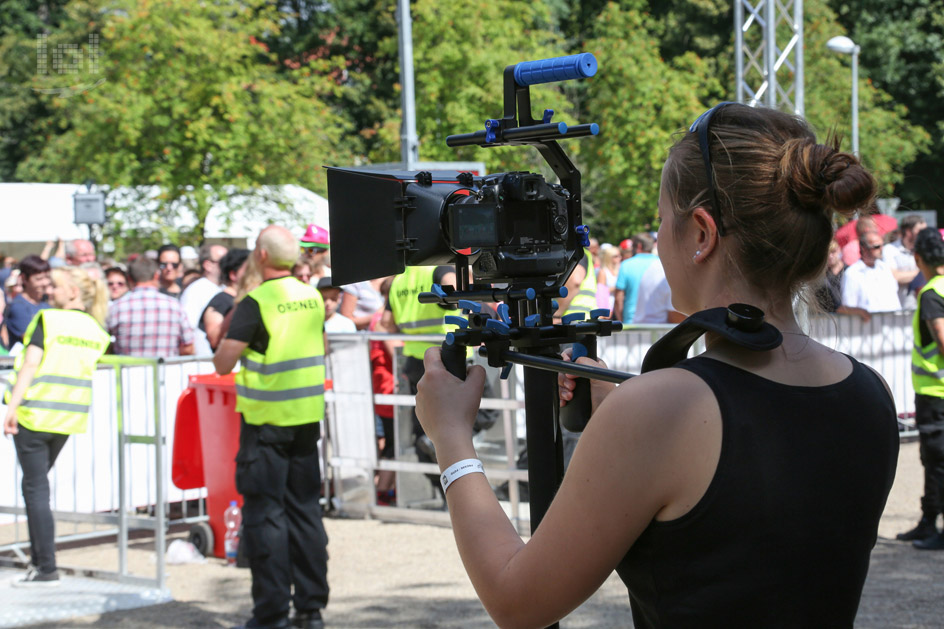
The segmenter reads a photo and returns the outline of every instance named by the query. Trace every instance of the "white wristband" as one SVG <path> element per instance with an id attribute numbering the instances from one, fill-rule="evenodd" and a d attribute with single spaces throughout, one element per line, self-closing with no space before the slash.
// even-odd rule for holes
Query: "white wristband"
<path id="1" fill-rule="evenodd" d="M 468 474 L 475 473 L 480 473 L 484 474 L 484 467 L 481 461 L 477 459 L 465 459 L 455 463 L 448 468 L 442 473 L 440 478 L 443 491 L 445 493 L 450 485 L 459 478 Z"/>

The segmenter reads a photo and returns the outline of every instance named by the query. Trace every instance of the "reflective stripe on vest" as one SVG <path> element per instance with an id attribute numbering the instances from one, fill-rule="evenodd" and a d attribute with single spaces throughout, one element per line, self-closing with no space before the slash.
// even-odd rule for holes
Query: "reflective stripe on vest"
<path id="1" fill-rule="evenodd" d="M 933 290 L 944 299 L 944 276 L 935 276 L 919 291 L 917 300 L 918 304 L 912 320 L 914 343 L 912 350 L 912 379 L 915 393 L 933 397 L 944 398 L 944 358 L 941 354 L 936 342 L 932 341 L 929 345 L 921 346 L 921 297 L 926 291 Z"/>
<path id="2" fill-rule="evenodd" d="M 453 330 L 456 326 L 447 326 L 444 322 L 444 317 L 449 313 L 437 304 L 421 304 L 418 299 L 419 294 L 431 290 L 436 267 L 432 266 L 407 267 L 404 272 L 396 277 L 391 285 L 389 299 L 394 319 L 400 331 L 406 334 L 435 334 L 444 336 L 449 331 Z M 422 360 L 426 349 L 438 345 L 438 343 L 415 341 L 405 341 L 403 349 L 404 355 Z"/>
<path id="3" fill-rule="evenodd" d="M 587 314 L 589 318 L 589 312 L 597 308 L 596 295 L 597 289 L 597 285 L 592 256 L 588 250 L 584 248 L 584 254 L 587 264 L 587 271 L 585 277 L 581 283 L 576 294 L 569 304 L 565 315 L 580 312 Z"/>
<path id="4" fill-rule="evenodd" d="M 92 379 L 97 362 L 107 349 L 110 338 L 94 318 L 83 312 L 57 309 L 43 309 L 35 316 L 24 335 L 24 347 L 28 345 L 41 319 L 43 334 L 43 357 L 23 400 L 17 410 L 17 422 L 29 430 L 63 434 L 74 434 L 86 431 L 92 397 Z M 17 358 L 15 367 L 18 373 L 25 360 L 26 349 Z"/>
<path id="5" fill-rule="evenodd" d="M 257 302 L 262 322 L 269 336 L 269 342 L 264 354 L 247 347 L 241 357 L 241 369 L 236 375 L 237 411 L 242 413 L 246 422 L 253 425 L 266 424 L 284 426 L 300 425 L 320 421 L 324 416 L 324 305 L 320 292 L 290 276 L 264 281 L 248 295 Z"/>

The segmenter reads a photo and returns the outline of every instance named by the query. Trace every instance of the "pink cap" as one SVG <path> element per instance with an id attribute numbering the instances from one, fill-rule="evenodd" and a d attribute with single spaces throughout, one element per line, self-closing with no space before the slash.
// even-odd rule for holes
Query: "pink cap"
<path id="1" fill-rule="evenodd" d="M 329 248 L 330 242 L 328 230 L 313 224 L 309 224 L 305 233 L 300 240 L 300 246 L 305 247 L 313 247 L 325 249 Z"/>

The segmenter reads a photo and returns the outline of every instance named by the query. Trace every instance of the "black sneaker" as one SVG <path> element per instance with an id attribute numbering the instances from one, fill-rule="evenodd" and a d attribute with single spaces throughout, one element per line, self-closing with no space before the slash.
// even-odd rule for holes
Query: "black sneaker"
<path id="1" fill-rule="evenodd" d="M 35 566 L 30 566 L 26 574 L 22 577 L 13 581 L 13 587 L 28 588 L 56 587 L 60 585 L 60 578 L 57 569 L 47 573 L 40 572 Z"/>
<path id="2" fill-rule="evenodd" d="M 913 541 L 912 544 L 916 549 L 923 550 L 944 550 L 944 534 L 938 533 L 925 539 L 921 539 Z"/>
<path id="3" fill-rule="evenodd" d="M 287 617 L 268 623 L 263 623 L 257 620 L 253 617 L 248 621 L 245 624 L 234 627 L 231 629 L 291 629 L 291 625 Z"/>
<path id="4" fill-rule="evenodd" d="M 298 629 L 324 629 L 324 623 L 321 616 L 320 610 L 316 610 L 312 612 L 298 613 L 297 612 L 293 620 L 293 626 Z"/>
<path id="5" fill-rule="evenodd" d="M 896 539 L 900 541 L 910 541 L 923 540 L 937 535 L 938 531 L 933 520 L 928 518 L 922 518 L 915 528 L 903 533 L 897 534 Z"/>

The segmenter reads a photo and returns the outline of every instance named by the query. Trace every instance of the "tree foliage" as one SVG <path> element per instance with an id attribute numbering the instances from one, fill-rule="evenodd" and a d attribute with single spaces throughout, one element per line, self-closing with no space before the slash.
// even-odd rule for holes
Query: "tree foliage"
<path id="1" fill-rule="evenodd" d="M 273 56 L 254 34 L 279 30 L 275 13 L 263 1 L 237 3 L 193 3 L 186 0 L 155 0 L 145 3 L 122 0 L 110 3 L 111 11 L 102 18 L 100 76 L 88 76 L 83 83 L 100 85 L 70 98 L 53 98 L 49 104 L 62 115 L 49 119 L 50 124 L 67 124 L 67 132 L 50 138 L 42 150 L 19 164 L 19 177 L 56 182 L 92 180 L 110 187 L 137 187 L 146 197 L 129 199 L 122 215 L 137 222 L 140 214 L 157 215 L 156 228 L 170 230 L 173 224 L 191 225 L 198 241 L 211 206 L 232 196 L 255 196 L 265 186 L 295 183 L 323 193 L 326 187 L 323 163 L 349 160 L 343 144 L 350 124 L 326 103 L 338 90 L 330 60 L 311 60 L 288 76 L 279 73 Z M 51 78 L 39 76 L 36 84 L 43 87 Z M 146 187 L 157 186 L 156 195 Z"/>
<path id="2" fill-rule="evenodd" d="M 908 107 L 894 99 L 872 81 L 867 69 L 860 68 L 859 93 L 859 122 L 860 154 L 863 162 L 875 175 L 881 195 L 889 196 L 902 181 L 905 167 L 929 147 L 929 136 L 922 128 L 908 122 Z M 843 148 L 852 150 L 848 139 L 851 133 L 851 71 L 848 57 L 835 54 L 827 49 L 825 42 L 842 31 L 833 12 L 823 0 L 807 0 L 804 9 L 805 16 L 806 72 L 806 116 L 822 136 L 825 132 L 834 131 L 844 138 Z"/>
<path id="3" fill-rule="evenodd" d="M 195 3 L 187 0 L 6 0 L 0 8 L 0 178 L 79 182 L 89 178 L 108 186 L 143 186 L 148 199 L 126 201 L 125 220 L 141 222 L 143 215 L 163 238 L 174 224 L 200 233 L 209 208 L 218 202 L 290 182 L 324 193 L 324 165 L 399 161 L 401 124 L 396 0 L 292 0 Z M 661 168 L 673 135 L 707 107 L 735 96 L 732 6 L 730 0 L 547 0 L 535 3 L 510 0 L 411 1 L 417 122 L 421 160 L 484 160 L 489 171 L 548 170 L 535 151 L 524 148 L 448 148 L 446 136 L 481 129 L 486 118 L 502 117 L 503 68 L 519 61 L 593 51 L 601 68 L 594 79 L 531 87 L 533 115 L 552 107 L 557 121 L 600 123 L 601 135 L 564 145 L 583 173 L 585 215 L 598 237 L 616 241 L 649 224 L 654 216 Z M 944 15 L 932 0 L 908 0 L 891 4 L 878 0 L 805 0 L 806 112 L 821 134 L 834 130 L 847 137 L 850 123 L 849 59 L 827 51 L 827 39 L 847 31 L 861 46 L 860 133 L 863 160 L 876 174 L 884 194 L 898 193 L 916 205 L 941 200 L 935 176 L 944 158 L 944 136 L 938 104 L 944 94 Z M 64 91 L 61 76 L 37 73 L 37 34 L 47 34 L 49 46 L 74 45 L 85 55 L 90 33 L 100 36 L 101 52 L 97 73 L 73 77 Z"/>
<path id="4" fill-rule="evenodd" d="M 940 174 L 944 168 L 944 118 L 941 104 L 944 100 L 944 11 L 939 0 L 901 0 L 892 3 L 881 0 L 832 0 L 830 4 L 838 14 L 838 19 L 861 49 L 861 65 L 873 82 L 897 103 L 906 107 L 906 120 L 925 129 L 931 139 L 929 150 L 914 157 L 914 161 L 904 161 L 900 184 L 896 188 L 896 194 L 902 197 L 904 206 L 916 208 L 928 207 L 944 210 L 944 190 L 940 182 Z"/>
<path id="5" fill-rule="evenodd" d="M 670 63 L 661 58 L 659 48 L 661 23 L 645 10 L 645 3 L 637 2 L 633 8 L 624 8 L 615 3 L 609 4 L 597 18 L 593 38 L 587 42 L 587 49 L 596 55 L 601 72 L 588 83 L 586 107 L 593 119 L 602 125 L 598 138 L 587 141 L 580 159 L 585 166 L 586 206 L 597 231 L 606 238 L 616 241 L 650 224 L 656 216 L 661 170 L 674 134 L 700 114 L 708 97 L 720 91 L 720 86 L 711 77 L 706 64 L 693 54 L 682 55 Z"/>

